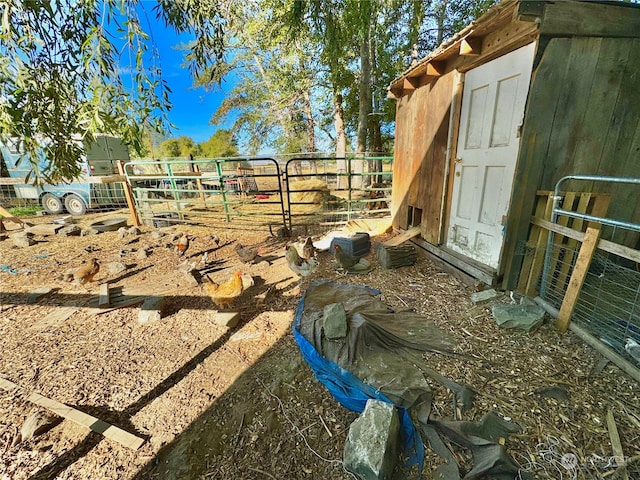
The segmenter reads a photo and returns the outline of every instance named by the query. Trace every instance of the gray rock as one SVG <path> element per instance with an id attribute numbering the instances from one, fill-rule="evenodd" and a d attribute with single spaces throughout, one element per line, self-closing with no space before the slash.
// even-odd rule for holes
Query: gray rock
<path id="1" fill-rule="evenodd" d="M 81 228 L 79 226 L 75 225 L 71 225 L 64 227 L 58 231 L 58 235 L 67 236 L 79 236 L 81 232 Z"/>
<path id="2" fill-rule="evenodd" d="M 143 304 L 139 313 L 138 321 L 140 324 L 144 324 L 161 320 L 162 316 L 162 310 L 164 303 L 164 297 L 160 296 L 152 296 L 146 298 Z"/>
<path id="3" fill-rule="evenodd" d="M 117 274 L 122 272 L 126 270 L 127 269 L 126 265 L 120 262 L 112 262 L 106 265 L 109 274 Z"/>
<path id="4" fill-rule="evenodd" d="M 363 480 L 379 480 L 390 479 L 398 459 L 398 448 L 400 423 L 394 406 L 377 400 L 368 400 L 365 409 L 361 415 L 351 424 L 344 449 L 344 468 L 353 473 Z"/>
<path id="5" fill-rule="evenodd" d="M 33 238 L 33 234 L 25 231 L 10 235 L 14 245 L 21 248 L 27 247 L 35 244 L 37 242 Z"/>
<path id="6" fill-rule="evenodd" d="M 136 256 L 136 258 L 142 260 L 148 258 L 150 254 L 149 250 L 146 248 L 141 248 L 137 251 Z"/>
<path id="7" fill-rule="evenodd" d="M 490 289 L 479 292 L 475 292 L 471 294 L 471 300 L 474 305 L 481 304 L 486 302 L 497 297 L 498 293 L 493 289 Z"/>
<path id="8" fill-rule="evenodd" d="M 96 235 L 100 233 L 98 230 L 91 228 L 84 228 L 86 229 L 82 229 L 80 233 L 80 236 L 87 236 Z"/>
<path id="9" fill-rule="evenodd" d="M 128 228 L 126 227 L 120 227 L 117 232 L 118 234 L 118 239 L 124 239 L 128 234 Z"/>
<path id="10" fill-rule="evenodd" d="M 530 331 L 540 326 L 543 322 L 546 311 L 537 305 L 497 304 L 492 307 L 492 313 L 495 320 L 498 325 L 505 328 L 518 328 Z"/>
<path id="11" fill-rule="evenodd" d="M 137 236 L 141 234 L 141 230 L 137 227 L 135 226 L 133 226 L 128 229 L 128 235 L 133 236 Z"/>
<path id="12" fill-rule="evenodd" d="M 165 234 L 159 231 L 153 231 L 151 234 L 151 238 L 152 240 L 157 242 L 161 240 L 161 239 L 164 235 Z"/>
<path id="13" fill-rule="evenodd" d="M 343 304 L 335 303 L 324 306 L 323 321 L 324 336 L 330 339 L 343 338 L 347 335 L 348 329 L 346 315 Z"/>

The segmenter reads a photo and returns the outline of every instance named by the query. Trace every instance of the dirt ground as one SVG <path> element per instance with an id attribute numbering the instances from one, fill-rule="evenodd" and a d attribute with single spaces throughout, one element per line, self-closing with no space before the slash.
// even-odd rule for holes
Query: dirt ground
<path id="1" fill-rule="evenodd" d="M 474 407 L 462 415 L 464 420 L 477 420 L 491 410 L 523 427 L 521 432 L 506 439 L 507 450 L 522 467 L 537 478 L 618 478 L 606 415 L 612 411 L 625 459 L 631 462 L 629 479 L 638 472 L 640 449 L 639 385 L 610 363 L 601 372 L 593 371 L 602 357 L 570 333 L 561 336 L 548 321 L 534 333 L 499 329 L 490 315 L 490 305 L 474 306 L 470 300 L 471 289 L 420 255 L 416 265 L 392 271 L 377 267 L 367 275 L 337 275 L 328 252 L 319 253 L 320 266 L 311 277 L 300 280 L 289 269 L 283 257 L 285 240 L 273 238 L 264 230 L 176 225 L 156 239 L 158 229 L 142 228 L 142 235 L 120 239 L 116 231 L 81 237 L 37 236 L 38 244 L 24 248 L 14 247 L 11 240 L 0 241 L 2 309 L 0 313 L 0 377 L 20 386 L 15 392 L 0 390 L 0 479 L 345 479 L 354 477 L 342 469 L 342 453 L 348 428 L 357 415 L 340 406 L 315 378 L 301 356 L 291 333 L 292 312 L 309 284 L 318 278 L 365 285 L 382 290 L 382 300 L 395 309 L 413 309 L 431 320 L 457 340 L 459 350 L 474 358 L 470 362 L 431 354 L 428 362 L 440 373 L 477 391 Z M 43 435 L 18 443 L 14 441 L 27 415 L 40 409 L 25 399 L 32 391 L 61 402 L 145 439 L 137 451 L 65 419 Z M 199 270 L 215 280 L 226 280 L 238 268 L 251 275 L 255 283 L 232 305 L 240 314 L 240 323 L 232 329 L 216 324 L 216 308 L 200 286 L 191 284 L 185 272 L 185 263 L 199 260 L 204 252 L 210 252 Z M 143 325 L 138 322 L 139 304 L 97 313 L 94 305 L 102 282 L 133 295 L 164 295 L 163 319 Z M 103 264 L 94 282 L 86 288 L 57 278 L 91 256 Z M 452 393 L 435 383 L 433 415 L 443 418 L 453 417 Z M 196 236 L 183 262 L 167 245 L 172 232 L 188 232 Z M 253 265 L 242 264 L 233 250 L 236 244 L 263 246 L 263 261 Z M 83 227 L 99 219 L 127 215 L 122 212 L 82 216 L 77 223 Z M 469 452 L 450 444 L 463 469 L 470 466 Z M 427 450 L 424 477 L 441 461 Z M 54 287 L 52 291 L 34 301 L 28 295 L 38 287 Z M 107 264 L 121 261 L 128 269 L 110 274 Z M 52 217 L 33 217 L 32 223 L 49 223 Z M 149 258 L 139 258 L 138 251 L 148 246 Z M 509 303 L 508 294 L 495 301 Z M 215 245 L 213 234 L 220 236 L 220 245 Z"/>

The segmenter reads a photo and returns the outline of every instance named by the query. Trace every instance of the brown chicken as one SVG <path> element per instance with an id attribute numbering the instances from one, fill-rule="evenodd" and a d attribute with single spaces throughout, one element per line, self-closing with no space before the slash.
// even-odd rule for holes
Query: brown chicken
<path id="1" fill-rule="evenodd" d="M 244 290 L 242 278 L 242 271 L 237 271 L 227 282 L 220 284 L 215 283 L 208 277 L 206 277 L 209 282 L 204 284 L 204 288 L 206 292 L 211 298 L 214 303 L 220 308 L 223 308 L 230 305 L 236 297 L 240 296 Z"/>
<path id="2" fill-rule="evenodd" d="M 100 269 L 100 265 L 97 259 L 95 258 L 89 260 L 85 260 L 84 264 L 73 272 L 73 280 L 79 285 L 84 285 L 89 282 L 93 281 L 93 279 Z"/>
<path id="3" fill-rule="evenodd" d="M 315 256 L 315 248 L 313 244 L 312 237 L 308 237 L 303 247 L 303 256 L 305 259 L 309 259 Z"/>
<path id="4" fill-rule="evenodd" d="M 194 238 L 187 233 L 186 233 L 181 237 L 179 238 L 177 242 L 173 245 L 175 253 L 180 257 L 184 256 L 190 245 L 190 241 Z"/>
<path id="5" fill-rule="evenodd" d="M 255 263 L 256 259 L 262 252 L 262 247 L 255 247 L 251 248 L 249 247 L 245 247 L 238 243 L 235 247 L 236 252 L 241 261 L 245 263 Z"/>

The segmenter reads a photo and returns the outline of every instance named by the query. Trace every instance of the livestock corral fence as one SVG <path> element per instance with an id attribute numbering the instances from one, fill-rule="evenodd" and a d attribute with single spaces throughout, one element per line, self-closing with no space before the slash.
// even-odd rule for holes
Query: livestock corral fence
<path id="1" fill-rule="evenodd" d="M 354 219 L 390 216 L 390 209 L 392 156 L 368 155 L 342 158 L 301 156 L 287 158 L 275 157 L 241 157 L 218 159 L 176 159 L 156 161 L 129 161 L 124 166 L 124 174 L 130 187 L 135 208 L 142 223 L 161 226 L 177 223 L 203 224 L 225 222 L 228 228 L 269 228 L 273 234 L 284 234 L 296 226 L 317 231 L 334 228 Z"/>
<path id="2" fill-rule="evenodd" d="M 600 353 L 615 352 L 613 360 L 622 359 L 625 369 L 636 378 L 640 378 L 638 368 L 640 360 L 633 357 L 627 344 L 640 343 L 640 252 L 638 248 L 640 225 L 631 221 L 611 218 L 607 213 L 616 205 L 610 204 L 621 184 L 632 185 L 640 189 L 640 179 L 573 175 L 559 181 L 554 192 L 539 192 L 538 206 L 532 221 L 531 232 L 527 246 L 523 249 L 524 257 L 518 289 L 534 297 L 538 292 L 543 304 L 552 306 L 558 318 L 558 327 L 562 330 L 569 327 L 589 342 L 595 342 L 607 347 Z M 570 180 L 576 185 L 590 181 L 602 193 L 560 191 L 563 184 Z M 631 205 L 626 211 L 633 213 L 636 205 Z M 624 245 L 632 243 L 634 248 Z"/>

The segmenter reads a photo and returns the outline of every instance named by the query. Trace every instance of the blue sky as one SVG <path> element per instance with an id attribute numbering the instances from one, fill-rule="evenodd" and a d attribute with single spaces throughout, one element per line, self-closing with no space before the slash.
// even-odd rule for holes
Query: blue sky
<path id="1" fill-rule="evenodd" d="M 233 88 L 228 83 L 222 82 L 223 92 L 218 89 L 207 91 L 203 88 L 193 88 L 191 75 L 188 69 L 182 67 L 184 52 L 179 50 L 179 46 L 189 41 L 189 35 L 178 35 L 171 29 L 166 28 L 162 22 L 158 22 L 150 8 L 146 8 L 146 16 L 141 14 L 141 21 L 145 30 L 149 28 L 144 23 L 148 17 L 152 38 L 159 52 L 163 76 L 173 92 L 170 97 L 173 107 L 169 114 L 170 121 L 177 127 L 172 133 L 171 137 L 184 136 L 191 137 L 196 143 L 205 142 L 218 128 L 228 128 L 228 125 L 220 127 L 209 124 L 209 120 L 224 98 L 224 90 Z"/>

